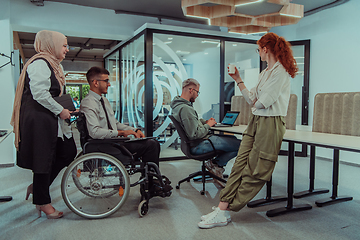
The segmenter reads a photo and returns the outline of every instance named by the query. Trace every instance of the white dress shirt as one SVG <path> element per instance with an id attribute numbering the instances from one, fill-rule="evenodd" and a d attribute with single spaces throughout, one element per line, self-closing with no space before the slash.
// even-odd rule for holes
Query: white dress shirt
<path id="1" fill-rule="evenodd" d="M 241 91 L 244 97 L 249 104 L 253 106 L 254 99 L 258 101 L 255 103 L 255 107 L 252 107 L 252 112 L 254 115 L 265 116 L 286 116 L 290 97 L 290 76 L 280 62 L 276 62 L 271 69 L 266 68 L 260 73 L 258 82 L 256 86 L 249 91 L 246 87 L 243 91 Z"/>
<path id="2" fill-rule="evenodd" d="M 64 134 L 68 139 L 72 137 L 71 127 L 62 119 L 58 115 L 63 111 L 63 107 L 53 99 L 49 91 L 51 85 L 51 81 L 50 79 L 51 75 L 51 71 L 45 61 L 40 59 L 33 62 L 28 66 L 27 71 L 30 81 L 29 83 L 31 92 L 34 100 L 47 109 L 54 113 L 58 118 L 58 137 L 63 138 Z"/>
<path id="3" fill-rule="evenodd" d="M 90 136 L 94 139 L 102 139 L 115 138 L 119 135 L 117 130 L 136 130 L 136 129 L 127 125 L 121 123 L 116 120 L 114 113 L 109 102 L 107 98 L 103 97 L 104 102 L 106 110 L 109 120 L 111 126 L 114 130 L 108 129 L 108 126 L 106 117 L 105 112 L 100 101 L 102 96 L 90 90 L 88 94 L 81 102 L 80 107 L 80 111 L 84 113 L 86 118 L 87 126 L 88 131 Z"/>

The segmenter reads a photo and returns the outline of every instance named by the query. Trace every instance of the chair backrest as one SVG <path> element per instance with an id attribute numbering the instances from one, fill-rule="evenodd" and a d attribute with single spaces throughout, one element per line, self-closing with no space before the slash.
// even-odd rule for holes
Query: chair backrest
<path id="1" fill-rule="evenodd" d="M 190 147 L 189 143 L 190 141 L 185 132 L 183 128 L 179 122 L 171 115 L 169 115 L 169 117 L 172 121 L 175 126 L 176 129 L 181 139 L 181 149 L 184 154 L 189 157 L 189 155 L 191 155 L 190 151 Z"/>
<path id="2" fill-rule="evenodd" d="M 197 160 L 204 161 L 212 158 L 217 156 L 219 154 L 224 152 L 220 150 L 216 150 L 205 153 L 204 154 L 194 155 L 191 152 L 191 143 L 199 143 L 202 141 L 209 141 L 211 140 L 207 139 L 189 140 L 183 128 L 179 122 L 171 115 L 168 115 L 169 117 L 172 121 L 181 139 L 181 149 L 184 154 L 189 158 Z"/>
<path id="3" fill-rule="evenodd" d="M 314 102 L 314 107 L 313 120 L 312 131 L 315 132 L 327 133 L 336 134 L 356 136 L 360 136 L 360 92 L 339 92 L 337 93 L 319 93 L 315 95 Z"/>
<path id="4" fill-rule="evenodd" d="M 76 120 L 76 125 L 78 130 L 80 134 L 80 142 L 82 149 L 84 146 L 84 145 L 90 138 L 87 127 L 85 114 L 81 112 L 78 113 L 78 118 Z"/>

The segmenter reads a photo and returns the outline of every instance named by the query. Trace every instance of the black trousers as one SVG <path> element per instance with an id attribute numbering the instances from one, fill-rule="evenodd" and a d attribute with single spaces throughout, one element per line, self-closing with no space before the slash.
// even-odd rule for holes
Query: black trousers
<path id="1" fill-rule="evenodd" d="M 143 162 L 152 162 L 159 166 L 160 145 L 157 141 L 152 139 L 137 141 L 124 143 L 120 143 L 134 156 L 135 159 L 141 157 Z M 86 147 L 86 153 L 95 152 L 100 152 L 108 154 L 113 156 L 126 165 L 130 163 L 131 158 L 127 156 L 116 146 L 109 144 L 92 144 Z"/>
<path id="2" fill-rule="evenodd" d="M 70 164 L 74 159 L 76 155 L 77 151 L 75 143 L 73 137 L 67 139 L 64 135 L 64 141 L 60 138 L 57 139 L 56 156 L 52 164 L 51 170 L 48 174 L 43 174 L 33 173 L 33 204 L 42 205 L 51 203 L 49 188 L 52 183 L 62 169 Z"/>

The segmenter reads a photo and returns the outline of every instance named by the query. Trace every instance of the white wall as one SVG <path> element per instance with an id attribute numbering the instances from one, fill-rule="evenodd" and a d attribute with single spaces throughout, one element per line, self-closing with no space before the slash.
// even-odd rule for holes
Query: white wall
<path id="1" fill-rule="evenodd" d="M 359 11 L 360 9 L 360 1 L 353 0 L 333 8 L 328 9 L 301 19 L 299 23 L 295 25 L 273 28 L 271 30 L 289 40 L 298 40 L 311 39 L 310 75 L 309 100 L 310 100 L 309 111 L 309 125 L 312 125 L 314 102 L 314 98 L 317 93 L 332 92 L 349 92 L 360 91 L 360 82 L 358 73 L 360 50 L 358 44 L 360 37 L 359 27 L 360 17 Z M 342 152 L 339 159 L 360 164 L 360 155 L 354 153 Z M 332 150 L 317 148 L 317 156 L 332 158 Z"/>
<path id="2" fill-rule="evenodd" d="M 1 114 L 0 121 L 0 129 L 12 129 L 12 126 L 10 125 L 10 121 L 12 113 L 12 109 L 15 89 L 13 79 L 13 68 L 10 63 L 0 69 L 0 81 L 1 85 L 0 90 L 0 110 Z M 11 51 L 12 47 L 12 33 L 10 29 L 10 24 L 9 20 L 0 20 L 0 30 L 1 34 L 0 41 L 0 53 L 10 56 Z M 15 161 L 15 150 L 13 142 L 14 140 L 14 135 L 12 134 L 4 140 L 0 145 L 0 165 L 5 164 L 13 164 Z M 10 60 L 7 58 L 0 55 L 0 66 L 5 64 Z M 0 15 L 6 9 L 2 8 Z"/>

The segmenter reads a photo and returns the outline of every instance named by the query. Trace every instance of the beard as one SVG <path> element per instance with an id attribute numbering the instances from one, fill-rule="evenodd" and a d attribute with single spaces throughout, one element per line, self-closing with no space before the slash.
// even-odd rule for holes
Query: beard
<path id="1" fill-rule="evenodd" d="M 190 100 L 190 102 L 193 102 L 191 103 L 195 102 L 195 98 L 191 97 Z"/>

